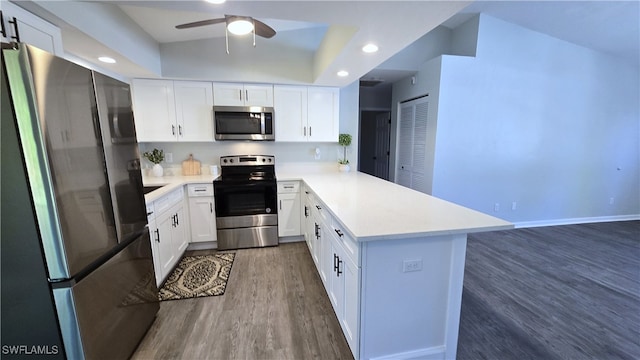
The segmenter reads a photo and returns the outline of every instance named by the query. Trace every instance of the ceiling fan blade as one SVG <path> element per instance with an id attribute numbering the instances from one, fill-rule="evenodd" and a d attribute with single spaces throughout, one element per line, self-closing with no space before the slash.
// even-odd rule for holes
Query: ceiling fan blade
<path id="1" fill-rule="evenodd" d="M 225 18 L 215 18 L 217 19 L 212 19 L 188 23 L 175 26 L 177 29 L 181 29 L 197 27 L 227 22 Z"/>
<path id="2" fill-rule="evenodd" d="M 254 18 L 255 34 L 262 37 L 266 38 L 270 38 L 274 36 L 277 32 L 272 28 L 264 23 Z"/>

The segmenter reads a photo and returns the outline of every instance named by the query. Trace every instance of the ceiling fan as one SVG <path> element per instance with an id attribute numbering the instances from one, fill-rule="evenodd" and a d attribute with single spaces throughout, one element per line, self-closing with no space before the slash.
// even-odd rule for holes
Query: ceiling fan
<path id="1" fill-rule="evenodd" d="M 248 16 L 228 15 L 225 14 L 225 18 L 219 18 L 199 21 L 177 25 L 175 29 L 183 29 L 224 23 L 226 24 L 225 28 L 226 48 L 227 54 L 229 54 L 228 41 L 228 32 L 237 35 L 244 35 L 253 32 L 253 45 L 255 48 L 255 36 L 257 35 L 266 38 L 272 38 L 276 33 L 274 29 L 262 22 L 254 18 Z"/>

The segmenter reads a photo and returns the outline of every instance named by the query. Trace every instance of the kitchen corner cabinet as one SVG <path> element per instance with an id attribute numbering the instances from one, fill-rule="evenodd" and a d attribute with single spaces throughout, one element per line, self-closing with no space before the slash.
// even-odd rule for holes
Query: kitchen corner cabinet
<path id="1" fill-rule="evenodd" d="M 3 28 L 6 33 L 6 37 L 0 36 L 0 39 L 4 42 L 11 42 L 16 40 L 11 37 L 16 36 L 15 28 L 15 24 L 9 22 L 16 18 L 19 37 L 21 42 L 36 46 L 41 49 L 61 57 L 64 55 L 61 33 L 60 29 L 54 25 L 7 1 L 2 1 L 2 17 Z"/>
<path id="2" fill-rule="evenodd" d="M 336 142 L 339 134 L 339 89 L 337 88 L 275 85 L 274 90 L 274 111 L 277 119 L 276 126 L 276 141 L 287 142 Z"/>
<path id="3" fill-rule="evenodd" d="M 228 83 L 213 83 L 214 99 L 214 104 L 217 106 L 254 106 L 273 107 L 274 103 L 273 92 L 273 85 L 248 84 Z"/>
<path id="4" fill-rule="evenodd" d="M 301 207 L 300 184 L 298 181 L 289 181 L 285 182 L 278 182 L 277 186 L 278 188 L 278 237 L 294 236 L 298 236 L 302 235 L 301 228 L 300 205 Z"/>
<path id="5" fill-rule="evenodd" d="M 158 80 L 150 79 L 134 79 L 132 94 L 137 137 L 139 142 L 165 142 L 188 141 L 213 141 L 213 91 L 211 82 Z"/>
<path id="6" fill-rule="evenodd" d="M 156 281 L 158 287 L 165 280 L 186 249 L 188 243 L 186 237 L 186 218 L 184 210 L 184 193 L 183 188 L 179 188 L 152 203 L 147 205 L 148 220 L 151 239 Z"/>
<path id="7" fill-rule="evenodd" d="M 192 184 L 187 186 L 187 191 L 189 199 L 189 206 L 191 230 L 191 242 L 202 242 L 217 241 L 217 235 L 213 184 L 207 183 L 205 184 Z"/>

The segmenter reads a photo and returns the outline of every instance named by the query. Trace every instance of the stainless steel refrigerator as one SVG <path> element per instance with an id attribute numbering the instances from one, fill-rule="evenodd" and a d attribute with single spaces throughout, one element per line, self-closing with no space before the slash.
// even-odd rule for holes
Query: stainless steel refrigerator
<path id="1" fill-rule="evenodd" d="M 116 359 L 129 357 L 152 323 L 159 308 L 143 193 L 138 146 L 136 142 L 130 92 L 127 84 L 54 56 L 34 47 L 20 44 L 18 49 L 2 49 L 2 55 L 1 202 L 2 348 L 2 357 L 31 357 L 35 355 L 79 359 Z"/>

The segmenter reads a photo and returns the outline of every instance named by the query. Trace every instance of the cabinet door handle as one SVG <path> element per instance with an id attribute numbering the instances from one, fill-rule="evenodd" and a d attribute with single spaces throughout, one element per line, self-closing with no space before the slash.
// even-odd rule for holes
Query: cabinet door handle
<path id="1" fill-rule="evenodd" d="M 334 252 L 334 258 L 333 263 L 334 269 L 333 269 L 335 273 L 338 269 L 338 258 L 336 254 Z"/>
<path id="2" fill-rule="evenodd" d="M 315 235 L 316 239 L 319 239 L 319 226 L 316 222 L 315 224 Z"/>
<path id="3" fill-rule="evenodd" d="M 239 95 L 241 102 L 243 99 L 242 94 L 242 90 L 239 90 Z"/>
<path id="4" fill-rule="evenodd" d="M 248 90 L 245 90 L 245 101 L 249 101 L 248 96 Z"/>
<path id="5" fill-rule="evenodd" d="M 172 227 L 175 227 L 176 226 L 176 222 L 175 215 L 173 215 L 171 216 L 172 220 Z"/>
<path id="6" fill-rule="evenodd" d="M 313 127 L 309 126 L 309 137 L 313 136 L 312 135 L 312 128 Z"/>
<path id="7" fill-rule="evenodd" d="M 342 272 L 340 269 L 340 266 L 343 261 L 338 257 L 337 258 L 337 277 L 339 277 Z"/>
<path id="8" fill-rule="evenodd" d="M 160 242 L 159 229 L 156 229 L 155 231 L 156 237 L 156 241 L 159 243 Z"/>
<path id="9" fill-rule="evenodd" d="M 286 189 L 292 189 L 295 187 L 292 185 L 284 185 L 283 187 Z"/>
<path id="10" fill-rule="evenodd" d="M 175 216 L 176 222 L 176 226 L 179 226 L 179 217 L 177 212 Z"/>
<path id="11" fill-rule="evenodd" d="M 279 200 L 279 209 L 282 210 L 282 200 Z"/>
<path id="12" fill-rule="evenodd" d="M 155 212 L 151 211 L 149 212 L 147 212 L 147 216 L 151 215 Z"/>
<path id="13" fill-rule="evenodd" d="M 339 237 L 343 237 L 345 235 L 338 229 L 334 229 L 336 233 L 337 233 Z"/>
<path id="14" fill-rule="evenodd" d="M 0 11 L 0 33 L 3 35 L 1 36 L 7 38 L 6 31 L 4 21 L 4 17 L 1 10 Z"/>
<path id="15" fill-rule="evenodd" d="M 176 136 L 175 135 L 175 125 L 172 125 L 172 135 Z"/>
<path id="16" fill-rule="evenodd" d="M 319 210 L 323 209 L 318 205 L 315 205 L 315 207 Z"/>
<path id="17" fill-rule="evenodd" d="M 306 127 L 307 126 L 303 127 L 303 134 L 306 138 Z"/>
<path id="18" fill-rule="evenodd" d="M 193 191 L 198 192 L 203 192 L 207 190 L 205 189 L 196 189 Z"/>
<path id="19" fill-rule="evenodd" d="M 182 136 L 182 127 L 180 124 L 178 127 L 179 131 L 179 135 Z"/>
<path id="20" fill-rule="evenodd" d="M 13 17 L 12 20 L 7 21 L 11 24 L 13 24 L 15 36 L 11 36 L 11 38 L 15 40 L 15 42 L 20 42 L 20 38 L 19 34 L 18 25 L 16 17 Z"/>
<path id="21" fill-rule="evenodd" d="M 210 203 L 210 212 L 213 213 L 213 206 L 211 202 Z"/>
<path id="22" fill-rule="evenodd" d="M 304 215 L 305 217 L 309 217 L 309 209 L 305 204 L 304 211 Z"/>

